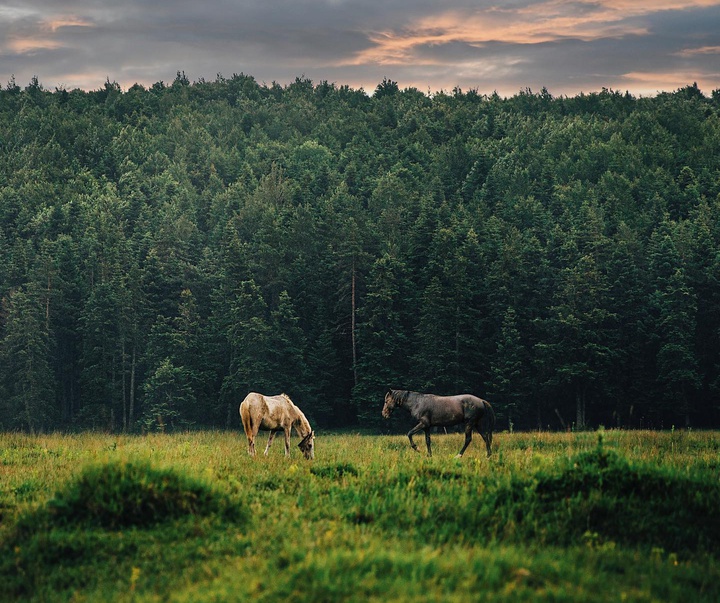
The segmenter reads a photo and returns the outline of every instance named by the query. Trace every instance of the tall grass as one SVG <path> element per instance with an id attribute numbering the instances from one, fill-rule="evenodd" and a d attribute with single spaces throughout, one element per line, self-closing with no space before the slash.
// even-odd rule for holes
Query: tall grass
<path id="1" fill-rule="evenodd" d="M 295 447 L 287 460 L 278 442 L 268 456 L 248 457 L 244 435 L 228 432 L 196 432 L 171 435 L 119 436 L 103 434 L 45 435 L 0 434 L 0 585 L 13 600 L 212 601 L 255 599 L 260 601 L 429 600 L 713 600 L 720 598 L 720 527 L 715 510 L 720 507 L 718 472 L 720 436 L 717 432 L 642 432 L 608 431 L 593 433 L 533 433 L 497 434 L 495 454 L 489 460 L 475 441 L 462 460 L 453 458 L 463 441 L 459 434 L 433 436 L 433 459 L 410 450 L 406 437 L 318 434 L 315 462 L 305 461 Z"/>

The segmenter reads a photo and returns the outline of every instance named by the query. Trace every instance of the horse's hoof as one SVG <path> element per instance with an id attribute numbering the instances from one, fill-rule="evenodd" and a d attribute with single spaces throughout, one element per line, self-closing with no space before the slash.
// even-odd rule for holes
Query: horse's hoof
<path id="1" fill-rule="evenodd" d="M 457 458 L 462 458 L 463 455 L 462 454 L 458 454 L 454 457 Z"/>

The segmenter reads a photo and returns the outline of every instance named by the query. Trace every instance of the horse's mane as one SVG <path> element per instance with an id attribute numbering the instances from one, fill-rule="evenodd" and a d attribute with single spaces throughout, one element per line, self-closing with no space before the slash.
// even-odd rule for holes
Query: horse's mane
<path id="1" fill-rule="evenodd" d="M 395 403 L 399 406 L 403 406 L 411 394 L 416 394 L 415 392 L 411 392 L 406 390 L 392 390 L 392 397 Z"/>
<path id="2" fill-rule="evenodd" d="M 288 395 L 284 393 L 281 393 L 280 396 L 286 400 L 291 406 L 297 415 L 296 422 L 299 422 L 307 432 L 307 435 L 311 433 L 312 429 L 311 425 L 302 411 L 298 406 L 294 404 Z"/>

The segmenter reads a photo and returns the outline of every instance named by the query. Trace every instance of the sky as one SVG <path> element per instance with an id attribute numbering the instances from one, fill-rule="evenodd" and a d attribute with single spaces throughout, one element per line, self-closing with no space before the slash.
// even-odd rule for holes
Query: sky
<path id="1" fill-rule="evenodd" d="M 157 82 L 171 83 L 180 71 L 192 82 L 243 73 L 263 84 L 289 84 L 299 77 L 372 92 L 384 78 L 397 82 L 401 89 L 413 87 L 428 94 L 457 88 L 508 97 L 528 88 L 537 93 L 544 87 L 555 96 L 596 92 L 606 88 L 645 97 L 696 83 L 707 96 L 720 87 L 720 0 L 113 0 L 0 0 L 0 87 L 13 80 L 23 88 L 36 76 L 43 88 L 100 90 L 108 79 L 126 90 L 135 83 L 148 87 Z"/>

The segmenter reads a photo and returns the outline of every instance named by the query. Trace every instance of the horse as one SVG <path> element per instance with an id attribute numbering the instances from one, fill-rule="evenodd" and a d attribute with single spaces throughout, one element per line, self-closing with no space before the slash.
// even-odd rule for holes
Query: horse
<path id="1" fill-rule="evenodd" d="M 446 396 L 391 389 L 386 394 L 382 414 L 385 419 L 389 418 L 396 407 L 407 409 L 413 418 L 419 422 L 407 435 L 413 450 L 420 452 L 413 440 L 413 435 L 424 430 L 428 456 L 432 456 L 430 433 L 430 428 L 434 426 L 444 427 L 462 424 L 465 426 L 465 443 L 456 458 L 461 458 L 472 440 L 473 428 L 479 433 L 485 442 L 488 458 L 492 452 L 492 432 L 495 422 L 495 414 L 489 402 L 470 394 Z"/>
<path id="2" fill-rule="evenodd" d="M 298 445 L 307 460 L 314 460 L 314 444 L 315 434 L 303 412 L 295 405 L 287 395 L 283 393 L 275 396 L 268 396 L 254 392 L 250 392 L 240 405 L 239 410 L 240 415 L 249 446 L 248 451 L 251 456 L 255 456 L 255 439 L 259 430 L 271 431 L 264 453 L 267 457 L 271 443 L 277 433 L 284 430 L 285 442 L 285 456 L 290 457 L 290 441 L 291 431 L 293 426 L 302 440 Z"/>

